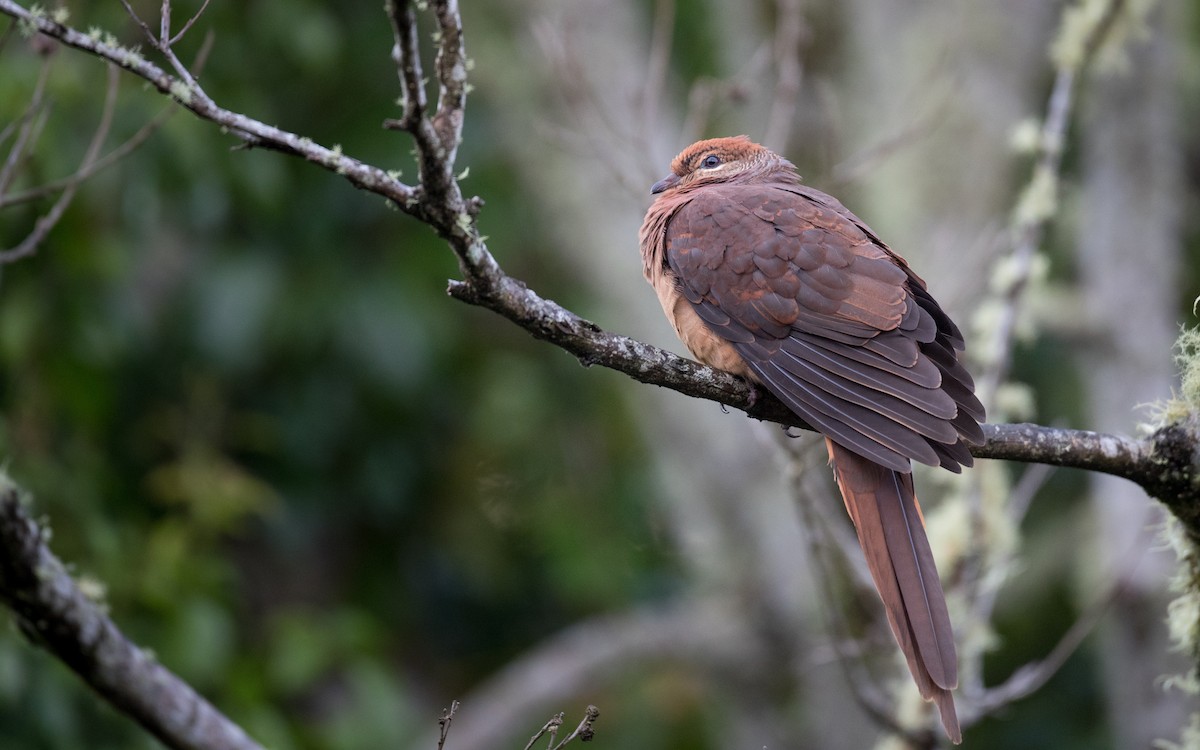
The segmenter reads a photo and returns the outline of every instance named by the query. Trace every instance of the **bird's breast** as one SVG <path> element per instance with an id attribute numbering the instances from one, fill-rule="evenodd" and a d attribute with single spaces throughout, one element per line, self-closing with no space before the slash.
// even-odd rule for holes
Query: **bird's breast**
<path id="1" fill-rule="evenodd" d="M 697 360 L 717 369 L 728 371 L 752 381 L 757 381 L 744 359 L 728 340 L 716 334 L 700 317 L 693 306 L 678 289 L 678 283 L 673 273 L 668 269 L 660 267 L 659 271 L 651 275 L 651 282 L 668 320 L 683 343 Z"/>

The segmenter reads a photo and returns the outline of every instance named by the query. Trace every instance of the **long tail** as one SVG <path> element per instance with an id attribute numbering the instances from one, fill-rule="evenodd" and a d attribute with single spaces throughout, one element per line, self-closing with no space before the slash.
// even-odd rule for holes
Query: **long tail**
<path id="1" fill-rule="evenodd" d="M 951 692 L 957 685 L 957 657 L 945 599 L 927 538 L 911 475 L 888 470 L 826 439 L 827 447 L 841 493 L 854 524 L 871 574 L 883 603 L 890 626 L 922 696 L 937 705 L 947 734 L 955 744 L 961 743 L 961 733 Z"/>

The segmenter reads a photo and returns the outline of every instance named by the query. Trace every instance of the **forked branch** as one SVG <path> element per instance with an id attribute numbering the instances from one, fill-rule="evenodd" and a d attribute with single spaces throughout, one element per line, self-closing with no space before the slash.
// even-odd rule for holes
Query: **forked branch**
<path id="1" fill-rule="evenodd" d="M 204 120 L 223 127 L 249 144 L 299 156 L 395 203 L 401 210 L 431 226 L 446 241 L 457 257 L 465 279 L 449 283 L 448 293 L 456 299 L 493 310 L 537 337 L 568 351 L 586 365 L 599 365 L 623 372 L 639 382 L 657 385 L 739 409 L 758 419 L 806 428 L 780 401 L 733 376 L 628 337 L 613 334 L 534 292 L 523 282 L 506 274 L 486 247 L 474 220 L 483 202 L 478 198 L 464 199 L 454 175 L 454 160 L 461 133 L 468 63 L 456 0 L 437 0 L 431 4 L 439 30 L 436 69 L 439 94 L 434 113 L 428 111 L 418 47 L 416 4 L 405 0 L 393 0 L 386 6 L 395 37 L 394 55 L 405 95 L 403 117 L 388 123 L 409 133 L 415 141 L 421 163 L 420 183 L 412 187 L 383 171 L 304 137 L 220 107 L 194 83 L 172 75 L 132 51 L 115 46 L 29 10 L 11 0 L 0 0 L 0 12 L 69 46 L 120 65 Z M 1191 456 L 1200 442 L 1191 424 L 1168 425 L 1146 440 L 1032 425 L 988 425 L 984 431 L 988 442 L 972 451 L 977 457 L 1039 463 L 1101 471 L 1132 480 L 1163 500 L 1200 505 L 1197 463 Z"/>
<path id="2" fill-rule="evenodd" d="M 483 201 L 462 196 L 454 164 L 463 127 L 469 64 L 456 0 L 434 0 L 431 4 L 438 49 L 434 65 L 437 99 L 431 112 L 420 55 L 417 4 L 406 0 L 389 0 L 385 8 L 394 34 L 393 55 L 403 96 L 401 116 L 384 125 L 409 134 L 416 148 L 419 170 L 417 184 L 407 184 L 385 171 L 291 132 L 222 107 L 207 94 L 171 48 L 195 24 L 199 14 L 173 33 L 169 1 L 163 3 L 158 32 L 135 15 L 154 51 L 165 59 L 169 71 L 133 51 L 66 25 L 11 0 L 0 0 L 0 11 L 26 28 L 127 70 L 203 120 L 223 128 L 246 144 L 300 157 L 394 203 L 403 212 L 429 225 L 446 241 L 457 258 L 464 278 L 450 283 L 448 293 L 456 299 L 496 311 L 535 336 L 569 352 L 586 365 L 599 365 L 623 372 L 633 379 L 740 409 L 754 418 L 806 428 L 780 401 L 733 376 L 627 337 L 610 333 L 529 289 L 523 282 L 506 274 L 489 251 L 475 224 Z M 186 686 L 132 644 L 90 603 L 46 547 L 39 529 L 24 512 L 12 488 L 0 492 L 0 596 L 16 612 L 27 630 L 109 699 L 172 747 L 258 748 L 256 744 Z M 975 456 L 1074 467 L 1113 474 L 1132 480 L 1169 504 L 1195 537 L 1200 538 L 1200 493 L 1197 476 L 1198 431 L 1194 420 L 1168 425 L 1145 440 L 1032 425 L 986 425 L 986 444 L 974 450 Z M 583 722 L 560 746 L 577 737 L 585 741 L 596 715 L 590 709 Z M 91 150 L 80 175 L 91 174 L 98 152 Z M 448 730 L 452 712 L 441 727 Z M 548 723 L 544 733 L 559 730 Z"/>

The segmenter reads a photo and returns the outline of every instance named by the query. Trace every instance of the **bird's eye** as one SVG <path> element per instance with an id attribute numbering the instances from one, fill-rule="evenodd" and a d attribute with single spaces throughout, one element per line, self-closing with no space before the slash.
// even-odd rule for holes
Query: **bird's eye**
<path id="1" fill-rule="evenodd" d="M 716 155 L 710 155 L 702 160 L 701 167 L 708 169 L 715 168 L 721 164 L 720 158 Z"/>

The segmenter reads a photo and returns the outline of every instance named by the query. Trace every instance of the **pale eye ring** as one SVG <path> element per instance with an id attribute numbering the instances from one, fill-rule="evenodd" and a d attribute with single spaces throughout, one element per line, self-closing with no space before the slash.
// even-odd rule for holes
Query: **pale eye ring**
<path id="1" fill-rule="evenodd" d="M 720 158 L 715 155 L 708 155 L 701 163 L 702 168 L 710 169 L 719 166 L 721 162 Z"/>

